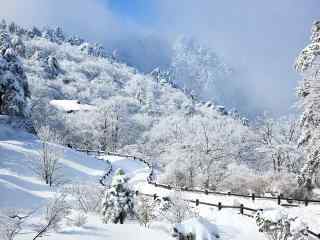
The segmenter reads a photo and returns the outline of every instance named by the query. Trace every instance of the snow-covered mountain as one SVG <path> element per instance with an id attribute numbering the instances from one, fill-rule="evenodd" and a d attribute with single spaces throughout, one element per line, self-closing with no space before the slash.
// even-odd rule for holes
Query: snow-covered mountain
<path id="1" fill-rule="evenodd" d="M 64 139 L 66 144 L 97 149 L 118 150 L 128 146 L 145 154 L 148 149 L 141 149 L 145 142 L 153 138 L 150 134 L 157 125 L 167 121 L 181 118 L 192 119 L 197 117 L 214 119 L 223 122 L 227 125 L 245 129 L 246 120 L 241 118 L 237 112 L 228 113 L 224 108 L 213 103 L 205 103 L 195 100 L 195 96 L 179 88 L 173 81 L 173 77 L 170 72 L 164 72 L 157 69 L 148 74 L 141 74 L 135 69 L 115 60 L 113 55 L 108 57 L 100 45 L 87 43 L 83 39 L 76 37 L 68 37 L 60 28 L 39 30 L 35 27 L 31 29 L 25 29 L 13 23 L 7 24 L 3 21 L 0 27 L 3 38 L 1 45 L 4 61 L 10 52 L 15 55 L 23 75 L 23 82 L 17 73 L 15 78 L 24 88 L 17 86 L 17 93 L 22 94 L 20 98 L 25 104 L 33 120 L 40 125 L 45 123 L 56 129 Z M 49 106 L 50 100 L 74 100 L 84 104 L 95 106 L 92 111 L 80 112 L 67 115 Z M 175 76 L 183 77 L 180 71 L 175 73 Z M 2 115 L 9 112 L 1 111 Z M 190 79 L 195 76 L 188 76 Z"/>
<path id="2" fill-rule="evenodd" d="M 135 235 L 142 239 L 170 239 L 171 224 L 175 224 L 175 234 L 195 234 L 205 239 L 265 239 L 265 235 L 258 231 L 258 227 L 264 231 L 271 224 L 290 224 L 296 228 L 291 229 L 299 238 L 306 233 L 306 225 L 295 222 L 296 216 L 302 217 L 312 229 L 319 230 L 319 224 L 316 220 L 320 210 L 318 206 L 300 207 L 288 214 L 273 214 L 274 209 L 278 209 L 277 203 L 271 199 L 259 201 L 198 192 L 184 192 L 186 188 L 231 192 L 253 197 L 268 195 L 296 198 L 301 202 L 311 197 L 312 191 L 306 191 L 297 183 L 296 178 L 303 161 L 303 152 L 296 147 L 300 134 L 297 122 L 289 118 L 276 120 L 265 117 L 257 124 L 251 124 L 235 110 L 229 111 L 213 102 L 200 102 L 198 96 L 211 92 L 222 93 L 214 84 L 227 76 L 230 69 L 221 63 L 219 57 L 194 43 L 182 39 L 176 47 L 176 55 L 172 67 L 167 72 L 157 68 L 146 75 L 118 60 L 116 53 L 109 57 L 99 44 L 91 44 L 78 37 L 69 37 L 60 29 L 25 29 L 13 23 L 2 21 L 0 27 L 0 190 L 0 233 L 9 240 L 19 233 L 18 239 L 35 239 L 47 233 L 53 234 L 48 239 L 124 239 L 129 235 Z M 237 207 L 241 206 L 239 202 L 255 209 L 265 209 L 264 213 L 256 214 L 257 225 L 253 219 L 237 214 L 233 208 L 223 211 L 206 206 L 190 206 L 190 200 L 194 203 L 201 201 L 218 202 Z M 104 155 L 96 158 L 77 152 L 78 148 L 104 150 Z M 160 188 L 148 182 L 151 169 L 156 180 L 175 187 Z M 148 164 L 138 162 L 136 157 L 123 157 L 105 152 L 120 152 L 142 157 Z M 130 218 L 126 231 L 110 223 L 121 223 Z M 19 128 L 24 121 L 33 124 L 28 133 Z M 138 224 L 152 226 L 151 230 L 140 228 Z M 112 188 L 104 187 L 110 183 Z"/>

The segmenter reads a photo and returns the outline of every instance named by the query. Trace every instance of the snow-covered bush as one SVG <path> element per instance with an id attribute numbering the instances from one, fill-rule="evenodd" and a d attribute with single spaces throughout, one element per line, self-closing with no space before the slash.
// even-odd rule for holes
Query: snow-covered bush
<path id="1" fill-rule="evenodd" d="M 258 226 L 260 232 L 264 232 L 270 240 L 305 240 L 309 239 L 308 236 L 307 228 L 306 224 L 299 219 L 295 217 L 296 218 L 291 218 L 286 211 L 282 210 L 271 210 L 273 211 L 263 212 L 261 211 L 257 212 L 255 219 Z"/>
<path id="2" fill-rule="evenodd" d="M 135 201 L 134 207 L 135 215 L 139 223 L 144 226 L 147 227 L 151 224 L 152 221 L 156 219 L 156 212 L 155 214 L 156 205 L 157 203 L 152 199 L 146 197 L 140 196 L 136 198 Z"/>
<path id="3" fill-rule="evenodd" d="M 103 222 L 108 223 L 108 222 L 117 223 L 123 224 L 128 215 L 133 215 L 134 207 L 133 195 L 133 191 L 130 190 L 128 186 L 128 179 L 123 170 L 121 169 L 117 169 L 111 183 L 111 187 L 106 189 L 102 204 L 102 216 Z"/>
<path id="4" fill-rule="evenodd" d="M 189 218 L 197 216 L 197 213 L 195 208 L 191 206 L 189 202 L 185 201 L 182 197 L 182 193 L 178 192 L 176 192 L 169 196 L 167 200 L 161 200 L 159 205 L 156 211 L 158 216 L 163 218 L 167 221 L 173 224 L 178 223 L 180 223 L 185 220 Z"/>
<path id="5" fill-rule="evenodd" d="M 85 184 L 74 184 L 73 186 L 67 187 L 66 192 L 70 194 L 71 194 L 75 201 L 73 205 L 73 209 L 79 210 L 85 213 L 95 212 L 99 212 L 100 210 L 100 205 L 102 198 L 104 194 L 103 192 L 103 188 L 100 188 L 95 185 Z"/>
<path id="6" fill-rule="evenodd" d="M 68 218 L 67 224 L 71 226 L 81 227 L 86 224 L 88 220 L 86 219 L 88 218 L 86 214 L 82 212 L 77 212 L 72 215 L 72 216 Z"/>
<path id="7" fill-rule="evenodd" d="M 70 213 L 71 206 L 68 203 L 66 199 L 66 195 L 64 193 L 56 195 L 52 200 L 49 201 L 44 210 L 44 215 L 39 224 L 34 225 L 36 233 L 36 234 L 33 238 L 34 240 L 40 238 L 45 235 L 49 233 L 51 231 L 58 231 L 61 227 L 62 224 L 67 218 Z"/>
<path id="8" fill-rule="evenodd" d="M 22 225 L 21 227 L 23 221 L 19 218 L 18 217 L 14 218 L 2 212 L 0 212 L 0 239 L 5 240 L 14 240 L 17 234 L 18 235 L 22 229 Z"/>
<path id="9" fill-rule="evenodd" d="M 296 179 L 298 177 L 294 174 L 290 173 L 283 173 L 279 174 L 271 175 L 270 180 L 270 190 L 279 194 L 281 194 L 285 197 L 289 198 L 300 199 L 304 200 L 305 198 L 309 198 L 309 200 L 312 196 L 312 193 L 303 187 L 299 185 Z"/>
<path id="10" fill-rule="evenodd" d="M 54 131 L 47 126 L 44 126 L 37 129 L 37 134 L 40 139 L 42 147 L 39 153 L 39 157 L 31 162 L 31 168 L 41 179 L 43 181 L 50 186 L 57 185 L 64 183 L 63 174 L 62 176 L 61 166 L 59 162 L 62 157 L 64 153 L 60 146 L 56 145 L 62 141 L 60 139 Z"/>
<path id="11" fill-rule="evenodd" d="M 171 234 L 179 240 L 215 240 L 220 238 L 219 236 L 217 227 L 204 218 L 202 217 L 195 217 L 197 218 L 192 218 L 182 222 L 182 223 L 175 224 L 173 228 L 173 234 Z"/>

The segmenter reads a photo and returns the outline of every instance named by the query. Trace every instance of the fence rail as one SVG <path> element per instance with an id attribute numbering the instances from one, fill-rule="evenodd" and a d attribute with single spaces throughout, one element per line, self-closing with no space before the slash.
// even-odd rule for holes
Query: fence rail
<path id="1" fill-rule="evenodd" d="M 260 196 L 254 193 L 250 195 L 246 195 L 242 194 L 227 192 L 223 192 L 208 190 L 195 189 L 187 188 L 188 187 L 181 188 L 174 186 L 164 184 L 156 183 L 155 181 L 151 181 L 152 178 L 153 180 L 153 169 L 152 164 L 151 164 L 147 161 L 141 158 L 134 156 L 135 155 L 124 154 L 112 152 L 96 150 L 80 149 L 74 149 L 80 152 L 92 153 L 101 154 L 106 154 L 106 155 L 122 157 L 129 158 L 145 163 L 150 169 L 149 179 L 148 183 L 154 185 L 155 187 L 159 187 L 164 188 L 169 190 L 174 189 L 182 191 L 189 192 L 200 193 L 208 195 L 208 194 L 226 196 L 234 196 L 238 197 L 249 198 L 255 201 L 256 199 L 275 200 L 279 203 L 277 204 L 280 205 L 282 200 L 289 202 L 296 202 L 303 203 L 307 206 L 310 203 L 315 203 L 320 204 L 320 199 L 309 199 L 307 198 L 303 199 L 287 198 L 282 196 L 281 194 L 277 196 Z M 292 204 L 285 204 L 288 206 L 292 206 L 293 207 L 297 205 Z"/>
<path id="2" fill-rule="evenodd" d="M 310 199 L 303 199 L 283 198 L 280 194 L 276 197 L 272 197 L 256 196 L 255 194 L 249 195 L 245 195 L 228 192 L 227 193 L 214 191 L 194 189 L 184 188 L 178 188 L 170 185 L 160 184 L 153 181 L 154 173 L 152 164 L 145 160 L 141 158 L 132 155 L 109 152 L 96 150 L 80 149 L 75 149 L 76 151 L 90 153 L 103 154 L 113 156 L 123 157 L 128 158 L 142 162 L 147 165 L 150 170 L 150 172 L 147 180 L 148 184 L 151 184 L 157 187 L 168 189 L 168 190 L 175 189 L 182 191 L 189 192 L 202 193 L 207 195 L 210 194 L 220 195 L 227 196 L 235 196 L 239 197 L 250 198 L 254 201 L 256 199 L 266 199 L 277 200 L 279 205 L 281 204 L 281 200 L 293 201 L 304 202 L 306 206 L 310 203 L 320 203 L 320 200 Z M 239 213 L 246 216 L 251 217 L 255 216 L 245 213 L 244 210 L 249 211 L 255 213 L 259 211 L 263 211 L 263 209 L 256 209 L 245 207 L 242 203 L 238 206 L 230 205 L 224 205 L 220 202 L 216 203 L 218 204 L 201 201 L 198 199 L 194 200 L 190 199 L 183 199 L 188 202 L 193 203 L 197 206 L 204 205 L 218 208 L 218 210 L 227 209 L 239 209 Z M 106 186 L 104 182 L 107 177 L 112 173 L 112 164 L 108 161 L 110 167 L 106 173 L 101 177 L 99 181 L 101 185 Z M 157 194 L 151 194 L 141 193 L 138 191 L 136 191 L 136 195 L 140 195 L 144 196 L 151 197 L 155 200 L 159 197 Z M 308 229 L 308 233 L 314 237 L 320 239 L 320 233 L 318 234 Z M 294 206 L 291 204 L 284 204 L 287 206 Z"/>
<path id="3" fill-rule="evenodd" d="M 247 207 L 246 207 L 242 204 L 241 204 L 238 206 L 228 205 L 224 205 L 220 202 L 217 204 L 207 202 L 199 201 L 198 199 L 194 200 L 188 199 L 183 199 L 183 200 L 188 202 L 193 203 L 197 206 L 202 205 L 204 205 L 212 207 L 217 207 L 219 211 L 223 209 L 239 209 L 239 214 L 252 218 L 255 216 L 247 213 L 245 213 L 245 210 L 250 212 L 255 213 L 259 211 L 263 211 L 263 209 L 255 209 Z M 155 200 L 159 198 L 160 197 L 156 194 L 149 194 L 141 193 L 138 191 L 136 191 L 136 195 L 140 195 L 152 198 Z M 320 239 L 320 233 L 318 234 L 309 229 L 307 230 L 308 234 L 309 234 L 314 237 Z"/>

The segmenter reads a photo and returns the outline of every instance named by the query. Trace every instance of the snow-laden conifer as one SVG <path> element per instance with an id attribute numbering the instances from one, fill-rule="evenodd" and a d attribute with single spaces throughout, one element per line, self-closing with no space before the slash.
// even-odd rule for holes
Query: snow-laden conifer
<path id="1" fill-rule="evenodd" d="M 102 205 L 102 215 L 104 223 L 118 223 L 123 224 L 128 215 L 133 215 L 133 193 L 128 186 L 128 182 L 129 178 L 127 177 L 122 169 L 118 169 L 115 174 L 112 180 L 110 188 L 106 188 L 105 194 Z"/>

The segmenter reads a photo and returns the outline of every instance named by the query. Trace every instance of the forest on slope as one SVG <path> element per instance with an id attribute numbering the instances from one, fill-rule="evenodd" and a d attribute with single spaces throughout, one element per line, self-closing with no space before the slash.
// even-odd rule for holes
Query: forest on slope
<path id="1" fill-rule="evenodd" d="M 65 145 L 82 148 L 131 153 L 150 160 L 156 165 L 161 173 L 161 181 L 181 186 L 225 190 L 242 193 L 254 193 L 280 192 L 288 196 L 301 198 L 312 193 L 303 187 L 305 181 L 319 184 L 319 173 L 315 170 L 305 170 L 301 176 L 300 171 L 307 157 L 303 147 L 297 147 L 302 133 L 311 132 L 309 123 L 302 130 L 296 117 L 286 117 L 274 119 L 266 115 L 256 120 L 248 120 L 235 110 L 228 110 L 215 101 L 202 102 L 197 95 L 205 93 L 208 82 L 201 83 L 195 80 L 199 73 L 207 75 L 207 79 L 227 77 L 229 70 L 217 57 L 208 50 L 196 47 L 200 51 L 191 51 L 182 44 L 187 40 L 181 40 L 182 45 L 177 45 L 178 57 L 173 69 L 167 70 L 156 69 L 148 74 L 139 73 L 136 69 L 118 61 L 116 55 L 108 56 L 100 44 L 91 44 L 78 37 L 66 35 L 61 28 L 40 30 L 36 28 L 26 29 L 15 24 L 2 21 L 0 36 L 1 64 L 0 68 L 1 92 L 0 113 L 17 116 L 22 116 L 31 121 L 35 132 L 43 126 L 48 126 L 59 135 Z M 66 113 L 50 105 L 51 100 L 75 100 L 93 107 L 89 110 Z M 318 28 L 314 28 L 312 46 L 302 53 L 298 63 L 306 60 L 311 63 L 311 75 L 317 68 L 304 52 L 316 55 L 318 40 Z M 299 69 L 310 74 L 309 65 Z M 316 169 L 318 164 L 308 164 L 309 168 Z M 296 180 L 297 175 L 301 178 L 302 186 Z M 313 156 L 317 159 L 316 150 L 308 150 L 313 152 Z M 201 66 L 211 66 L 210 71 L 206 68 Z M 198 64 L 200 60 L 207 64 Z M 181 81 L 188 84 L 184 87 Z M 310 114 L 309 110 L 304 113 Z"/>

